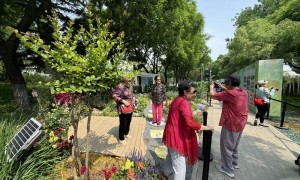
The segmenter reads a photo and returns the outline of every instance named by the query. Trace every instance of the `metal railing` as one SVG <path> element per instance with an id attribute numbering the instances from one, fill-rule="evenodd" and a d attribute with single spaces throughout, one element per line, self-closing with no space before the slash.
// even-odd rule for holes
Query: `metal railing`
<path id="1" fill-rule="evenodd" d="M 284 121 L 285 119 L 286 109 L 287 105 L 298 108 L 299 110 L 300 108 L 300 107 L 289 103 L 285 101 L 281 101 L 276 99 L 270 98 L 270 100 L 276 101 L 281 103 L 282 104 L 283 104 L 281 112 L 281 119 L 279 128 L 283 128 Z M 268 120 L 269 118 L 269 114 L 270 108 L 268 108 L 267 115 Z"/>
<path id="2" fill-rule="evenodd" d="M 203 160 L 203 167 L 202 176 L 202 180 L 208 180 L 209 172 L 209 164 L 213 159 L 213 157 L 211 153 L 211 148 L 212 136 L 213 132 L 209 130 L 210 131 L 203 131 L 203 139 L 202 148 L 199 149 L 198 156 L 199 154 L 198 158 L 201 160 Z M 207 117 L 208 113 L 207 112 L 203 112 L 203 125 L 207 126 Z"/>

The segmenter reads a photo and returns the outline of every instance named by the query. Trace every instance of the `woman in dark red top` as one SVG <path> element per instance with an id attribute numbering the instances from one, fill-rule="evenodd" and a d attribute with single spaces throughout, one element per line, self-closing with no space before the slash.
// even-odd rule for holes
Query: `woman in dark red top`
<path id="1" fill-rule="evenodd" d="M 186 162 L 185 158 L 187 157 L 187 161 L 189 165 L 193 165 L 197 162 L 198 158 L 198 146 L 197 139 L 195 131 L 206 130 L 213 130 L 213 127 L 207 126 L 202 126 L 193 119 L 192 111 L 189 100 L 190 102 L 196 95 L 196 85 L 188 81 L 184 81 L 179 84 L 178 88 L 179 96 L 173 100 L 170 106 L 168 117 L 165 128 L 163 136 L 163 143 L 167 146 L 168 150 L 168 154 L 166 160 L 164 170 L 164 175 L 167 176 L 174 174 L 174 179 L 185 179 L 186 169 Z"/>

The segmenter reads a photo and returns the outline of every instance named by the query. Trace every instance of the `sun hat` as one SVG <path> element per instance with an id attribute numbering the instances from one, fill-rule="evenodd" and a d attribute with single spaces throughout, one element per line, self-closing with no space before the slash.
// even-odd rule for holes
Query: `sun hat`
<path id="1" fill-rule="evenodd" d="M 258 83 L 259 85 L 266 84 L 269 82 L 264 80 L 259 80 Z"/>

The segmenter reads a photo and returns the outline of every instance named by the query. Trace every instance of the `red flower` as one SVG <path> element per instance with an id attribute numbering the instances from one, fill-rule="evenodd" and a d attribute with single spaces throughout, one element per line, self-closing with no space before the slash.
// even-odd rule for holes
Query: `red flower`
<path id="1" fill-rule="evenodd" d="M 114 175 L 117 171 L 117 168 L 115 164 L 113 165 L 111 170 Z"/>
<path id="2" fill-rule="evenodd" d="M 71 135 L 69 138 L 70 142 L 71 141 L 74 139 L 74 135 Z"/>
<path id="3" fill-rule="evenodd" d="M 85 166 L 82 166 L 80 169 L 80 175 L 84 175 L 85 174 L 87 170 Z"/>
<path id="4" fill-rule="evenodd" d="M 87 177 L 86 180 L 91 180 L 91 178 L 89 177 Z"/>
<path id="5" fill-rule="evenodd" d="M 104 174 L 106 180 L 109 180 L 112 175 L 112 172 L 107 170 L 108 169 L 102 169 L 102 171 Z"/>
<path id="6" fill-rule="evenodd" d="M 62 128 L 57 128 L 59 129 L 55 130 L 54 135 L 58 136 L 57 135 L 62 131 Z"/>
<path id="7" fill-rule="evenodd" d="M 59 143 L 63 142 L 64 141 L 60 138 L 56 141 Z"/>

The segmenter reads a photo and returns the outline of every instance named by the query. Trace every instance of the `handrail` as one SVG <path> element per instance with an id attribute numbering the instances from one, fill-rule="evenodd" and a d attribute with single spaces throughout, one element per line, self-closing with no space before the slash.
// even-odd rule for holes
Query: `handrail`
<path id="1" fill-rule="evenodd" d="M 289 103 L 285 101 L 281 101 L 270 97 L 269 99 L 272 100 L 283 103 L 285 103 L 290 106 L 297 107 L 295 108 L 300 108 L 300 106 L 297 106 Z"/>
<path id="2" fill-rule="evenodd" d="M 270 97 L 269 99 L 272 100 L 283 103 L 283 107 L 281 113 L 281 118 L 280 127 L 278 128 L 283 128 L 284 120 L 285 116 L 286 108 L 287 105 L 295 107 L 300 109 L 300 107 L 289 103 L 287 102 L 278 100 Z M 267 116 L 269 119 L 269 112 L 270 108 L 268 108 Z"/>

